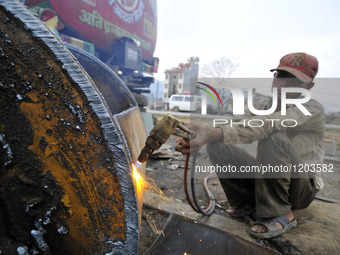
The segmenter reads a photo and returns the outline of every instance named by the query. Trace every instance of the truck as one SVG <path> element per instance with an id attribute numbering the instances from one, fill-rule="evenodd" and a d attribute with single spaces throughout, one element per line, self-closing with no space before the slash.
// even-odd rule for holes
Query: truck
<path id="1" fill-rule="evenodd" d="M 141 106 L 147 105 L 147 98 L 142 96 L 141 93 L 150 93 L 149 87 L 154 81 L 153 74 L 157 72 L 159 62 L 159 58 L 153 56 L 155 50 L 157 33 L 157 11 L 156 0 L 131 0 L 127 1 L 119 0 L 22 0 L 21 2 L 25 5 L 43 21 L 62 41 L 75 46 L 93 55 L 102 61 L 116 73 L 127 86 L 134 96 L 137 102 Z"/>

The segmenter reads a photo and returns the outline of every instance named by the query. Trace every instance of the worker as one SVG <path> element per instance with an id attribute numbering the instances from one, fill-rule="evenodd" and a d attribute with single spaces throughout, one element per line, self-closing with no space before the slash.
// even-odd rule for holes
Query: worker
<path id="1" fill-rule="evenodd" d="M 207 151 L 212 165 L 226 166 L 230 165 L 235 167 L 239 173 L 217 172 L 219 179 L 229 201 L 230 207 L 227 211 L 231 217 L 243 217 L 251 214 L 256 216 L 256 220 L 249 230 L 249 234 L 254 237 L 267 239 L 282 235 L 286 231 L 298 225 L 293 210 L 306 208 L 313 200 L 317 191 L 323 188 L 322 179 L 314 168 L 317 166 L 322 167 L 324 151 L 323 139 L 325 124 L 324 110 L 320 103 L 312 99 L 302 104 L 287 104 L 286 108 L 281 110 L 281 92 L 286 88 L 298 88 L 302 91 L 308 92 L 314 85 L 313 81 L 318 71 L 318 61 L 315 57 L 305 53 L 298 52 L 285 55 L 281 59 L 278 67 L 271 70 L 274 74 L 272 88 L 277 88 L 277 107 L 271 114 L 255 116 L 257 120 L 262 120 L 262 125 L 257 125 L 246 126 L 238 124 L 231 127 L 227 125 L 217 125 L 213 127 L 206 127 L 191 123 L 190 128 L 196 131 L 196 137 L 188 142 L 182 139 L 177 144 L 176 148 L 184 154 L 198 150 L 207 143 Z M 246 151 L 235 145 L 238 144 L 251 143 L 258 140 L 256 159 Z M 246 169 L 247 166 L 256 166 L 260 169 L 265 166 L 267 170 L 276 169 L 276 172 L 262 171 L 251 173 L 240 173 L 241 168 Z M 302 93 L 286 93 L 287 98 L 293 101 L 305 98 Z M 294 124 L 286 125 L 281 124 L 290 119 Z M 246 117 L 245 122 L 255 117 Z M 302 111 L 303 107 L 311 116 Z M 265 121 L 271 119 L 276 121 Z M 255 210 L 256 214 L 252 214 Z"/>

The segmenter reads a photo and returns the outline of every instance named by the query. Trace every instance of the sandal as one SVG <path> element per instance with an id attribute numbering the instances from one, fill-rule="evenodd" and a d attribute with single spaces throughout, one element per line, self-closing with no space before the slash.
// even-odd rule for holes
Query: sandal
<path id="1" fill-rule="evenodd" d="M 267 239 L 268 239 L 276 237 L 281 235 L 288 230 L 296 226 L 298 221 L 294 218 L 291 222 L 284 214 L 283 216 L 275 217 L 274 218 L 262 219 L 257 220 L 253 225 L 262 225 L 266 227 L 267 228 L 267 232 L 261 233 L 253 232 L 250 228 L 249 233 L 252 237 L 258 238 Z M 281 230 L 275 222 L 279 222 L 283 227 Z"/>
<path id="2" fill-rule="evenodd" d="M 253 205 L 247 205 L 247 204 L 242 206 L 230 207 L 230 208 L 226 210 L 229 216 L 236 218 L 240 218 L 249 215 L 255 211 L 255 206 Z"/>

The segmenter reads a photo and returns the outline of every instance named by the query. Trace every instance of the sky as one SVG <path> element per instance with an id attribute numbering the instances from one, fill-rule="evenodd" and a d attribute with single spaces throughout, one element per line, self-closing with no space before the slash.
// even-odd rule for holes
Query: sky
<path id="1" fill-rule="evenodd" d="M 254 1 L 248 0 L 237 1 L 233 0 L 157 0 L 158 14 L 158 24 L 156 49 L 154 56 L 160 57 L 159 72 L 155 75 L 155 79 L 164 80 L 164 71 L 176 66 L 180 63 L 185 63 L 190 56 L 197 56 L 200 60 L 200 68 L 213 60 L 223 56 L 229 57 L 240 66 L 232 73 L 231 78 L 272 78 L 272 73 L 268 71 L 277 66 L 281 57 L 287 53 L 296 52 L 305 52 L 315 56 L 319 61 L 319 71 L 317 77 L 322 78 L 340 78 L 340 14 L 340 1 L 336 0 L 292 0 L 280 1 L 258 0 Z M 340 83 L 339 86 L 333 86 L 325 88 L 318 88 L 318 93 L 322 94 L 325 89 L 328 93 L 328 97 L 332 97 L 332 108 L 340 111 Z"/>

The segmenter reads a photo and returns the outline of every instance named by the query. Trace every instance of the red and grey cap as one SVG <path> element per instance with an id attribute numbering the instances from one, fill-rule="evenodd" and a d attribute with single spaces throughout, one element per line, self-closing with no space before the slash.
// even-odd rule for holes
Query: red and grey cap
<path id="1" fill-rule="evenodd" d="M 284 56 L 281 59 L 278 67 L 269 71 L 273 71 L 280 70 L 286 71 L 290 73 L 299 79 L 304 82 L 312 82 L 315 77 L 318 71 L 318 61 L 315 57 L 305 53 L 299 52 L 297 53 L 291 53 Z"/>

